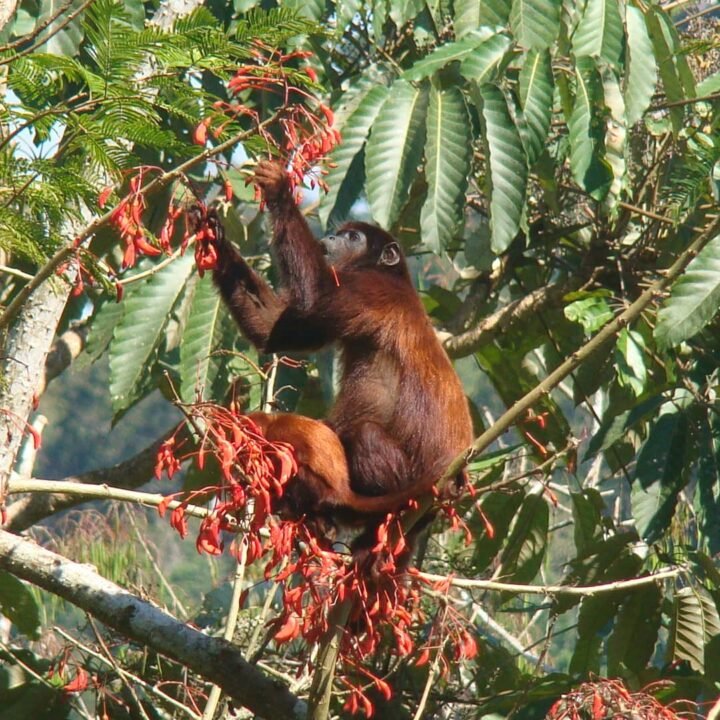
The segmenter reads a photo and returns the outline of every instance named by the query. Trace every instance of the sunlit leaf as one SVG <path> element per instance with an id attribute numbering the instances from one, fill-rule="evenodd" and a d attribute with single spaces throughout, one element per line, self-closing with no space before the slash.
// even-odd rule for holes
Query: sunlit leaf
<path id="1" fill-rule="evenodd" d="M 544 50 L 551 46 L 558 34 L 560 21 L 560 13 L 561 3 L 556 0 L 513 0 L 509 19 L 511 28 L 516 39 L 521 46 L 529 49 Z"/>
<path id="2" fill-rule="evenodd" d="M 695 335 L 714 317 L 720 307 L 720 235 L 710 241 L 690 263 L 683 274 L 672 287 L 669 295 L 658 312 L 658 320 L 655 330 L 655 337 L 660 347 L 673 347 Z"/>
<path id="3" fill-rule="evenodd" d="M 367 194 L 375 221 L 384 228 L 391 228 L 407 198 L 411 184 L 416 176 L 422 154 L 428 97 L 427 88 L 416 88 L 401 79 L 393 84 L 388 97 L 382 106 L 372 129 L 366 150 Z"/>
<path id="4" fill-rule="evenodd" d="M 427 127 L 427 137 L 425 149 L 426 165 L 425 169 L 428 188 L 427 197 L 421 213 L 422 238 L 424 243 L 436 252 L 440 252 L 455 235 L 456 230 L 463 218 L 467 180 L 470 169 L 472 148 L 467 111 L 462 94 L 457 88 L 452 87 L 446 90 L 431 88 Z"/>
<path id="5" fill-rule="evenodd" d="M 504 252 L 518 233 L 524 205 L 527 179 L 527 167 L 519 132 L 510 115 L 505 98 L 501 91 L 492 86 L 486 85 L 481 88 L 482 110 L 489 153 L 489 171 L 491 186 L 491 216 L 490 221 L 492 250 L 498 254 Z"/>

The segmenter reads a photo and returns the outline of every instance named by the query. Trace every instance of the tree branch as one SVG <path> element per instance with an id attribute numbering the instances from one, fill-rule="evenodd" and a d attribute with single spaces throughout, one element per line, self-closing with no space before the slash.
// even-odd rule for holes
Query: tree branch
<path id="1" fill-rule="evenodd" d="M 563 296 L 577 287 L 577 281 L 565 281 L 536 289 L 523 297 L 510 303 L 491 315 L 485 318 L 474 327 L 463 333 L 453 336 L 445 341 L 444 346 L 450 357 L 455 358 L 467 356 L 490 342 L 499 334 L 504 332 L 514 324 L 531 315 L 540 312 L 548 307 L 559 303 Z"/>
<path id="2" fill-rule="evenodd" d="M 590 586 L 550 585 L 542 586 L 508 583 L 495 581 L 453 577 L 449 579 L 451 585 L 462 588 L 528 594 L 551 595 L 563 595 L 587 597 L 623 590 L 629 590 L 639 587 L 653 584 L 665 579 L 675 578 L 688 571 L 683 566 L 641 577 Z M 419 578 L 433 583 L 448 581 L 448 577 L 424 572 L 412 573 Z"/>
<path id="3" fill-rule="evenodd" d="M 131 458 L 115 465 L 91 471 L 75 476 L 70 476 L 54 483 L 58 490 L 62 484 L 71 485 L 79 483 L 97 486 L 108 485 L 127 490 L 141 486 L 152 477 L 158 451 L 166 436 L 163 436 Z M 37 492 L 12 503 L 7 509 L 7 520 L 6 529 L 17 533 L 58 512 L 80 504 L 90 499 L 87 493 L 83 495 L 72 495 L 56 491 Z M 18 484 L 11 479 L 12 492 L 24 492 L 28 490 L 18 490 Z"/>
<path id="4" fill-rule="evenodd" d="M 8 532 L 0 530 L 0 567 L 19 578 L 55 594 L 89 613 L 131 640 L 148 647 L 186 666 L 220 687 L 230 696 L 254 713 L 265 718 L 305 718 L 305 704 L 281 683 L 266 676 L 245 660 L 237 648 L 227 641 L 210 637 L 182 623 L 153 605 L 136 597 L 119 586 L 101 577 L 89 566 L 73 562 Z"/>

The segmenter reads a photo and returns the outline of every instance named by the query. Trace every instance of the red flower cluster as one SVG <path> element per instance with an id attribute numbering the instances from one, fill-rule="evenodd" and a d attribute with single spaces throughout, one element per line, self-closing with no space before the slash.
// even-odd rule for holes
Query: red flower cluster
<path id="1" fill-rule="evenodd" d="M 146 233 L 142 219 L 142 214 L 146 208 L 146 201 L 141 189 L 146 168 L 141 167 L 136 175 L 131 178 L 129 192 L 120 202 L 112 213 L 110 219 L 110 224 L 117 228 L 125 245 L 125 250 L 121 270 L 134 266 L 138 255 L 158 256 L 163 251 L 158 247 L 149 243 L 146 238 Z M 99 204 L 102 208 L 109 194 L 106 187 L 99 199 Z"/>
<path id="2" fill-rule="evenodd" d="M 283 131 L 284 138 L 279 141 L 269 127 L 262 125 L 258 114 L 240 102 L 229 103 L 222 101 L 215 102 L 212 108 L 224 117 L 216 121 L 214 116 L 205 117 L 194 129 L 193 140 L 196 144 L 205 145 L 210 131 L 215 137 L 220 134 L 228 122 L 241 116 L 249 116 L 257 129 L 258 134 L 266 143 L 271 155 L 283 157 L 288 160 L 289 170 L 294 187 L 300 187 L 308 174 L 313 175 L 316 165 L 327 156 L 340 141 L 340 133 L 332 127 L 334 120 L 332 110 L 318 101 L 300 85 L 304 82 L 316 83 L 317 77 L 311 66 L 300 70 L 290 67 L 289 61 L 308 58 L 313 54 L 304 50 L 285 53 L 258 42 L 253 52 L 254 62 L 240 65 L 228 84 L 229 91 L 236 97 L 246 91 L 262 91 L 275 93 L 282 98 L 282 110 L 277 122 Z M 318 183 L 324 190 L 328 190 L 322 179 L 311 179 L 311 187 Z M 306 104 L 307 100 L 317 108 L 313 112 Z"/>
<path id="3" fill-rule="evenodd" d="M 308 647 L 322 639 L 331 627 L 333 609 L 345 602 L 350 603 L 347 626 L 341 641 L 339 657 L 346 671 L 338 677 L 349 691 L 345 709 L 352 713 L 363 711 L 369 718 L 374 708 L 368 692 L 373 688 L 389 699 L 391 687 L 362 664 L 389 640 L 396 654 L 406 656 L 416 651 L 413 631 L 426 627 L 416 664 L 428 663 L 431 653 L 437 654 L 441 672 L 450 672 L 450 660 L 472 659 L 477 653 L 477 645 L 462 616 L 447 602 L 434 600 L 434 616 L 430 619 L 420 600 L 426 589 L 446 597 L 450 590 L 450 579 L 430 586 L 415 573 L 403 571 L 408 548 L 399 517 L 390 513 L 378 527 L 376 543 L 362 560 L 332 550 L 302 521 L 280 520 L 270 513 L 297 469 L 290 446 L 266 440 L 251 419 L 215 404 L 201 403 L 188 409 L 192 427 L 203 432 L 198 442 L 179 438 L 179 429 L 160 449 L 155 470 L 158 478 L 165 472 L 172 478 L 184 461 L 191 458 L 203 469 L 209 452 L 220 470 L 221 485 L 194 491 L 172 510 L 171 523 L 183 537 L 188 533 L 186 509 L 192 499 L 214 493 L 217 501 L 211 513 L 203 519 L 196 543 L 198 551 L 216 555 L 223 550 L 222 531 L 242 531 L 242 536 L 234 544 L 233 552 L 250 563 L 267 556 L 264 575 L 283 585 L 282 613 L 273 621 L 275 643 L 285 643 L 302 637 Z M 162 515 L 174 497 L 170 495 L 159 509 Z M 462 526 L 461 518 L 450 513 L 452 525 Z M 249 499 L 253 499 L 252 517 L 246 517 Z M 270 537 L 261 537 L 259 530 L 267 526 Z"/>
<path id="4" fill-rule="evenodd" d="M 195 236 L 195 260 L 199 276 L 202 278 L 206 270 L 214 270 L 217 266 L 218 258 L 215 231 L 207 223 L 206 207 L 202 204 L 198 205 L 203 214 L 202 221 L 202 225 L 196 229 Z M 183 243 L 185 245 L 189 237 L 187 229 Z"/>
<path id="5" fill-rule="evenodd" d="M 645 720 L 678 720 L 682 717 L 700 717 L 695 712 L 684 712 L 680 715 L 662 704 L 649 693 L 654 689 L 650 686 L 641 691 L 630 693 L 620 680 L 599 679 L 581 684 L 578 688 L 563 696 L 552 706 L 547 716 L 548 720 L 604 720 L 608 718 L 641 718 Z M 661 690 L 667 683 L 656 683 Z"/>
<path id="6" fill-rule="evenodd" d="M 170 478 L 186 460 L 193 458 L 200 470 L 204 468 L 207 454 L 212 455 L 221 471 L 221 485 L 206 487 L 192 492 L 172 511 L 171 523 L 183 538 L 188 534 L 185 508 L 197 497 L 206 497 L 213 492 L 217 499 L 212 512 L 203 519 L 196 543 L 198 551 L 216 555 L 222 553 L 223 545 L 221 534 L 222 530 L 235 530 L 243 518 L 249 498 L 253 500 L 253 517 L 249 520 L 248 533 L 258 542 L 251 542 L 255 553 L 260 542 L 258 532 L 270 514 L 273 500 L 282 496 L 285 485 L 297 470 L 292 449 L 285 443 L 268 441 L 250 418 L 213 403 L 199 403 L 189 409 L 190 419 L 194 428 L 203 428 L 203 435 L 196 444 L 188 439 L 178 440 L 182 425 L 176 430 L 175 434 L 161 446 L 154 471 L 159 479 L 165 470 Z M 163 516 L 174 496 L 168 496 L 158 509 Z"/>

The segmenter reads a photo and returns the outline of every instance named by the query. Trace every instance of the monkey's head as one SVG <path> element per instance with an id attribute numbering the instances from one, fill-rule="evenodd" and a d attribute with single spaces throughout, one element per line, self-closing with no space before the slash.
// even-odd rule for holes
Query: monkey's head
<path id="1" fill-rule="evenodd" d="M 326 236 L 320 240 L 328 264 L 339 270 L 370 268 L 382 269 L 400 276 L 409 277 L 404 256 L 397 241 L 387 232 L 376 226 L 361 222 L 351 222 L 345 224 L 334 233 Z"/>

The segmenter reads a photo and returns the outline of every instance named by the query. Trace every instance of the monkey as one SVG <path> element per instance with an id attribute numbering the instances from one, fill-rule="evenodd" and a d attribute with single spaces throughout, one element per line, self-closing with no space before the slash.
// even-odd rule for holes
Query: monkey
<path id="1" fill-rule="evenodd" d="M 471 444 L 472 428 L 468 404 L 458 376 L 437 337 L 413 284 L 400 246 L 389 232 L 366 222 L 350 222 L 317 242 L 296 204 L 288 177 L 280 162 L 261 161 L 256 168 L 255 182 L 262 192 L 274 226 L 271 247 L 281 287 L 277 293 L 246 262 L 226 237 L 217 214 L 210 210 L 206 219 L 216 237 L 217 263 L 212 279 L 243 334 L 263 353 L 309 351 L 336 344 L 343 368 L 337 396 L 322 431 L 319 423 L 296 415 L 266 423 L 275 438 L 300 446 L 325 463 L 321 479 L 305 480 L 304 490 L 313 498 L 303 498 L 302 481 L 296 490 L 298 508 L 329 517 L 365 518 L 401 508 L 408 500 L 429 491 L 455 456 Z M 371 542 L 375 527 L 369 519 L 363 539 L 355 538 L 359 544 Z M 339 470 L 331 471 L 330 457 L 336 458 Z M 345 466 L 340 460 L 340 448 L 345 452 Z M 464 471 L 455 480 L 464 483 Z"/>

